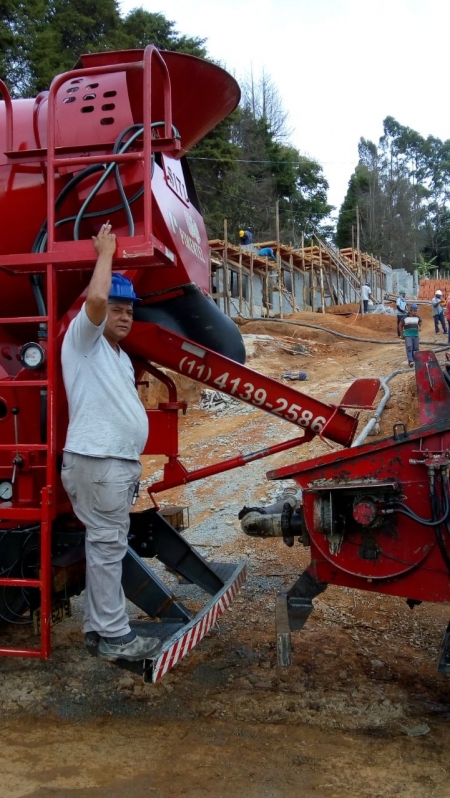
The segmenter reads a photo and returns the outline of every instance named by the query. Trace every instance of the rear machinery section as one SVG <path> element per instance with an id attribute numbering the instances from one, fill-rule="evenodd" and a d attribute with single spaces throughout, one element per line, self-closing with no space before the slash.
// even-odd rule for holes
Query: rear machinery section
<path id="1" fill-rule="evenodd" d="M 33 100 L 12 100 L 4 83 L 0 81 L 0 213 L 3 225 L 0 246 L 0 620 L 7 643 L 0 648 L 1 656 L 49 657 L 51 624 L 70 614 L 70 598 L 84 588 L 84 530 L 74 516 L 60 481 L 61 454 L 67 426 L 67 409 L 60 368 L 60 347 L 68 324 L 81 307 L 95 259 L 91 238 L 109 218 L 119 242 L 113 267 L 132 279 L 142 301 L 138 311 L 135 336 L 127 348 L 135 366 L 137 381 L 149 370 L 167 386 L 170 401 L 149 412 L 152 432 L 145 452 L 171 454 L 176 443 L 177 414 L 185 406 L 178 401 L 172 381 L 153 364 L 164 365 L 155 331 L 163 328 L 241 363 L 246 357 L 240 334 L 209 297 L 209 247 L 196 193 L 184 154 L 238 104 L 240 93 L 235 80 L 220 68 L 201 59 L 148 47 L 144 50 L 82 56 L 75 69 L 54 79 L 51 88 Z M 199 642 L 231 602 L 245 578 L 245 564 L 208 563 L 184 541 L 179 512 L 165 516 L 149 498 L 149 509 L 132 515 L 129 551 L 123 566 L 123 584 L 127 597 L 158 623 L 158 634 L 165 642 L 155 661 L 139 663 L 146 678 L 156 680 Z M 194 618 L 141 557 L 157 558 L 180 577 L 202 588 L 207 599 L 204 609 Z M 26 645 L 14 643 L 13 627 L 27 625 L 40 635 Z"/>
<path id="2" fill-rule="evenodd" d="M 213 63 L 149 46 L 143 51 L 89 54 L 34 100 L 11 100 L 5 83 L 0 82 L 0 213 L 3 225 L 0 240 L 0 621 L 4 638 L 0 655 L 45 658 L 50 655 L 50 627 L 70 613 L 70 598 L 84 589 L 84 530 L 75 517 L 59 478 L 67 423 L 67 409 L 60 368 L 60 347 L 69 322 L 81 307 L 95 261 L 91 238 L 108 218 L 118 238 L 114 269 L 131 278 L 141 299 L 125 349 L 133 360 L 138 383 L 149 372 L 167 388 L 167 401 L 148 411 L 151 433 L 144 454 L 166 455 L 163 478 L 149 487 L 149 507 L 132 513 L 128 553 L 122 566 L 125 595 L 150 618 L 142 632 L 163 637 L 163 647 L 154 660 L 137 664 L 146 679 L 157 680 L 203 638 L 232 600 L 245 579 L 245 564 L 208 563 L 184 539 L 182 513 L 161 511 L 154 497 L 159 492 L 232 469 L 281 451 L 298 449 L 315 435 L 343 447 L 334 453 L 269 472 L 269 479 L 292 479 L 296 489 L 276 508 L 244 508 L 241 521 L 247 534 L 280 535 L 290 547 L 297 541 L 311 549 L 311 564 L 292 587 L 277 598 L 278 662 L 290 664 L 292 631 L 301 629 L 311 611 L 313 599 L 331 583 L 406 597 L 411 606 L 424 601 L 450 601 L 449 387 L 433 353 L 418 352 L 415 363 L 422 427 L 411 432 L 400 422 L 389 439 L 353 447 L 360 408 L 372 408 L 381 383 L 375 379 L 356 380 L 337 406 L 325 403 L 246 367 L 244 346 L 237 326 L 221 313 L 209 296 L 209 246 L 185 153 L 237 105 L 240 90 L 232 77 Z M 170 376 L 161 367 L 181 374 L 286 420 L 295 427 L 294 436 L 270 447 L 189 471 L 178 457 L 178 413 L 186 409 Z M 147 563 L 156 558 L 180 578 L 202 589 L 208 600 L 195 618 Z M 445 634 L 439 669 L 450 671 L 449 633 Z M 29 644 L 15 643 L 14 626 L 30 626 Z"/>

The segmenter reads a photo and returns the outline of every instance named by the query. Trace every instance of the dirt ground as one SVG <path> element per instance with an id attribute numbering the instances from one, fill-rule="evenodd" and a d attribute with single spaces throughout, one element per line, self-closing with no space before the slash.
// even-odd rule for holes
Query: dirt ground
<path id="1" fill-rule="evenodd" d="M 232 562 L 247 558 L 249 576 L 240 594 L 210 634 L 180 664 L 155 685 L 144 684 L 139 677 L 86 654 L 81 633 L 81 600 L 73 600 L 73 618 L 54 628 L 52 658 L 47 662 L 0 658 L 0 704 L 2 715 L 2 741 L 0 749 L 0 798 L 182 798 L 392 798 L 450 798 L 450 680 L 435 671 L 439 645 L 450 616 L 447 606 L 421 605 L 412 612 L 402 600 L 332 586 L 314 602 L 315 609 L 302 632 L 293 634 L 293 666 L 281 669 L 276 662 L 274 611 L 276 593 L 293 582 L 310 559 L 299 543 L 289 550 L 280 539 L 250 539 L 242 533 L 236 516 L 243 505 L 272 503 L 291 482 L 269 483 L 265 471 L 330 450 L 317 438 L 297 452 L 287 452 L 161 495 L 161 503 L 189 505 L 190 525 L 185 536 L 208 558 Z M 381 436 L 389 435 L 395 421 L 403 421 L 412 429 L 417 423 L 414 374 L 407 370 L 403 343 L 396 341 L 395 317 L 300 313 L 289 318 L 321 329 L 268 322 L 242 322 L 250 367 L 279 379 L 284 372 L 307 371 L 308 380 L 289 384 L 324 401 L 335 402 L 357 376 L 385 376 L 397 369 L 406 369 L 390 383 L 392 395 L 381 421 Z M 192 404 L 181 424 L 181 460 L 190 469 L 281 441 L 293 434 L 288 422 L 237 402 L 216 411 L 199 408 L 201 386 L 178 379 L 180 395 Z M 144 458 L 144 475 L 138 510 L 148 505 L 146 486 L 160 477 L 163 458 Z M 185 603 L 196 608 L 200 595 L 165 574 Z M 422 339 L 446 344 L 446 335 L 435 336 L 429 310 L 425 311 Z M 10 641 L 26 641 L 27 628 L 2 633 Z M 333 336 L 327 329 L 378 342 L 372 343 Z M 147 401 L 154 401 L 155 391 L 150 384 Z M 371 413 L 362 412 L 360 430 Z"/>

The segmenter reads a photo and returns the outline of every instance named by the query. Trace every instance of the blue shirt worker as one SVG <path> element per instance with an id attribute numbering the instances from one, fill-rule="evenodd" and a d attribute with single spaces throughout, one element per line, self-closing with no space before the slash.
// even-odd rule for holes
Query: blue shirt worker
<path id="1" fill-rule="evenodd" d="M 373 298 L 371 291 L 371 287 L 369 282 L 367 282 L 362 285 L 361 292 L 362 296 L 364 313 L 368 313 L 368 306 L 369 300 Z"/>
<path id="2" fill-rule="evenodd" d="M 400 323 L 404 319 L 408 312 L 408 308 L 407 303 L 405 297 L 405 292 L 406 291 L 402 290 L 399 292 L 399 296 L 396 302 L 397 316 L 397 334 L 399 338 L 401 336 Z"/>
<path id="3" fill-rule="evenodd" d="M 133 321 L 133 303 L 138 301 L 131 281 L 120 274 L 112 274 L 112 261 L 117 241 L 109 224 L 104 224 L 93 241 L 98 256 L 82 309 L 69 325 L 62 347 L 62 367 L 69 412 L 69 423 L 64 451 L 61 478 L 76 515 L 85 527 L 86 585 L 84 596 L 84 628 L 86 645 L 98 648 L 98 655 L 104 659 L 137 661 L 153 655 L 160 647 L 159 639 L 140 637 L 130 628 L 122 583 L 122 561 L 126 553 L 130 520 L 129 512 L 141 473 L 140 455 L 148 438 L 148 418 L 136 390 L 134 371 L 130 359 L 118 344 L 130 333 Z"/>
<path id="4" fill-rule="evenodd" d="M 439 332 L 439 323 L 441 323 L 443 333 L 447 333 L 446 327 L 444 311 L 445 302 L 443 299 L 443 295 L 441 290 L 437 289 L 435 295 L 431 301 L 432 313 L 435 329 L 435 333 L 438 334 Z"/>
<path id="5" fill-rule="evenodd" d="M 239 233 L 240 244 L 243 245 L 248 245 L 253 243 L 253 236 L 251 232 L 247 230 L 240 230 Z"/>
<path id="6" fill-rule="evenodd" d="M 406 352 L 408 363 L 410 367 L 414 367 L 414 353 L 419 351 L 419 336 L 422 326 L 421 320 L 417 313 L 418 308 L 417 304 L 412 304 L 409 312 L 400 323 L 401 334 L 405 341 Z"/>
<path id="7" fill-rule="evenodd" d="M 271 261 L 272 261 L 276 262 L 276 258 L 273 249 L 269 247 L 265 247 L 261 249 L 260 249 L 258 253 L 259 256 L 266 257 Z"/>

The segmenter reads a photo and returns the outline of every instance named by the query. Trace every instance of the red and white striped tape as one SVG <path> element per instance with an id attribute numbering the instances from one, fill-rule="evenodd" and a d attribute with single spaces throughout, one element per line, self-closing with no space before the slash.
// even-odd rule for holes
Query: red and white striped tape
<path id="1" fill-rule="evenodd" d="M 179 639 L 172 642 L 167 649 L 163 649 L 158 658 L 153 662 L 152 675 L 152 683 L 156 681 L 167 673 L 171 668 L 199 643 L 208 631 L 213 627 L 217 620 L 231 604 L 246 578 L 246 570 L 244 566 L 238 573 L 236 578 L 224 592 L 220 594 L 215 604 L 202 616 L 189 627 Z"/>

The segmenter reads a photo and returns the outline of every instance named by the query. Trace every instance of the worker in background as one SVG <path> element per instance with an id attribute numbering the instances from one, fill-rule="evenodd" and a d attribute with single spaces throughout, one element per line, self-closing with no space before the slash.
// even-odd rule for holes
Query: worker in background
<path id="1" fill-rule="evenodd" d="M 270 247 L 264 247 L 258 251 L 258 255 L 263 257 L 267 257 L 270 261 L 276 262 L 276 258 L 273 249 Z"/>
<path id="2" fill-rule="evenodd" d="M 408 310 L 407 302 L 405 297 L 406 295 L 404 290 L 399 290 L 399 296 L 396 301 L 397 315 L 397 334 L 399 338 L 401 335 L 400 324 L 407 314 Z"/>
<path id="3" fill-rule="evenodd" d="M 138 489 L 141 470 L 140 455 L 148 438 L 148 418 L 137 393 L 132 363 L 119 344 L 131 330 L 133 319 L 133 303 L 138 300 L 131 281 L 119 274 L 112 275 L 112 260 L 116 246 L 116 239 L 109 224 L 104 224 L 93 241 L 98 256 L 83 306 L 68 328 L 62 347 L 62 368 L 69 409 L 69 424 L 64 451 L 61 478 L 76 515 L 85 526 L 86 586 L 84 597 L 84 627 L 86 645 L 93 647 L 97 644 L 99 656 L 106 659 L 141 660 L 154 654 L 161 646 L 157 638 L 138 637 L 130 628 L 122 585 L 122 561 L 126 553 L 130 507 Z"/>
<path id="4" fill-rule="evenodd" d="M 368 313 L 368 306 L 369 300 L 375 301 L 371 291 L 371 287 L 369 282 L 365 282 L 362 286 L 361 290 L 362 296 L 364 313 Z"/>
<path id="5" fill-rule="evenodd" d="M 443 299 L 443 295 L 441 290 L 437 288 L 435 295 L 431 301 L 432 309 L 432 314 L 434 322 L 435 329 L 435 333 L 438 334 L 439 332 L 439 323 L 441 323 L 443 333 L 447 332 L 445 319 L 444 314 L 444 310 L 445 302 Z"/>
<path id="6" fill-rule="evenodd" d="M 408 363 L 410 367 L 414 367 L 414 353 L 419 351 L 419 334 L 422 328 L 422 322 L 417 312 L 418 308 L 417 304 L 411 304 L 409 312 L 400 323 L 401 334 L 405 341 L 406 352 Z"/>
<path id="7" fill-rule="evenodd" d="M 447 295 L 446 312 L 447 329 L 448 333 L 448 343 L 450 343 L 450 293 Z"/>
<path id="8" fill-rule="evenodd" d="M 245 246 L 247 245 L 251 245 L 253 242 L 253 236 L 251 232 L 247 230 L 240 230 L 239 233 L 240 244 Z"/>

